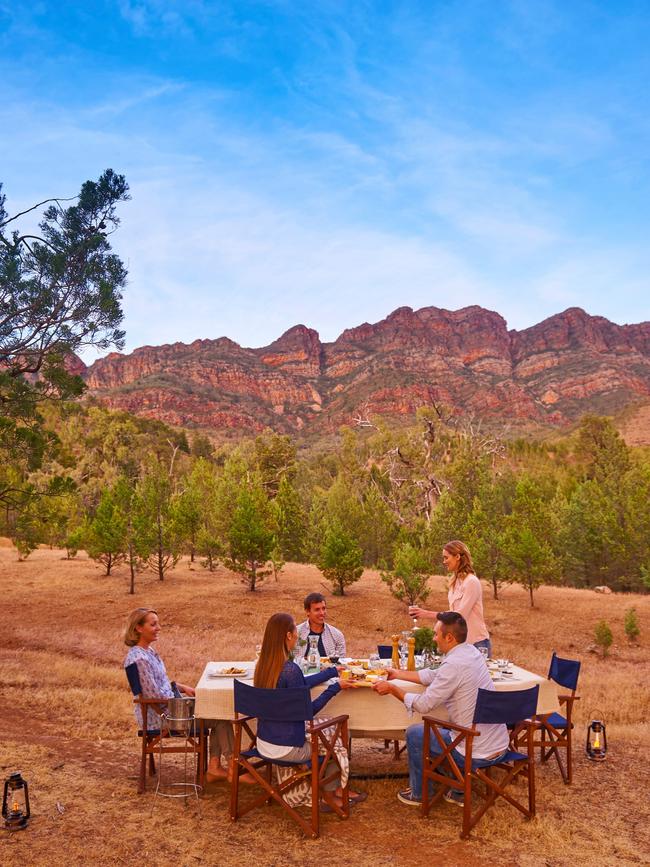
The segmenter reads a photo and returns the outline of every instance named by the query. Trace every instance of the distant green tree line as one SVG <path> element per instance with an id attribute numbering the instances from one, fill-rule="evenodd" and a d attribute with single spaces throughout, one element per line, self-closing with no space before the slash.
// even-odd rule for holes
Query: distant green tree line
<path id="1" fill-rule="evenodd" d="M 132 591 L 139 571 L 150 569 L 163 581 L 183 554 L 213 572 L 220 563 L 238 574 L 251 591 L 288 561 L 316 563 L 336 593 L 344 594 L 366 567 L 378 567 L 391 592 L 406 602 L 426 599 L 428 575 L 441 572 L 441 548 L 448 539 L 461 538 L 470 545 L 478 575 L 488 582 L 496 598 L 504 584 L 519 583 L 527 590 L 532 605 L 537 587 L 551 582 L 589 588 L 604 583 L 616 590 L 646 591 L 650 572 L 650 460 L 644 451 L 630 449 L 605 417 L 586 416 L 576 433 L 550 443 L 507 441 L 443 418 L 434 410 L 421 410 L 412 427 L 394 429 L 384 419 L 369 429 L 342 429 L 334 447 L 301 449 L 293 439 L 270 431 L 234 446 L 216 447 L 201 433 L 191 438 L 162 424 L 91 405 L 64 403 L 41 408 L 47 427 L 56 433 L 57 446 L 32 473 L 19 466 L 5 468 L 23 485 L 46 488 L 48 478 L 66 477 L 70 483 L 60 495 L 36 498 L 4 508 L 3 527 L 25 557 L 39 542 L 68 548 L 70 555 L 83 548 L 110 573 L 118 566 L 128 566 Z"/>

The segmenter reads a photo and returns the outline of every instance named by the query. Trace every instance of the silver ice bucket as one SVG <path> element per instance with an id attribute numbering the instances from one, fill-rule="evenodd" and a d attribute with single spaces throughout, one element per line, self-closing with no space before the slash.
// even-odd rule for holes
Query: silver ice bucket
<path id="1" fill-rule="evenodd" d="M 195 700 L 191 697 L 176 697 L 168 699 L 167 703 L 166 720 L 170 731 L 185 733 L 188 732 L 194 717 L 194 710 Z"/>

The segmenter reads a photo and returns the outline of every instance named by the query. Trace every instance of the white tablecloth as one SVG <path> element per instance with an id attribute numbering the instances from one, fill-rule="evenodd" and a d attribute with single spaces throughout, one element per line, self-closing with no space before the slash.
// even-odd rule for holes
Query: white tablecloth
<path id="1" fill-rule="evenodd" d="M 415 712 L 410 716 L 403 704 L 392 696 L 381 696 L 370 688 L 361 687 L 353 690 L 343 690 L 326 704 L 326 714 L 331 717 L 343 714 L 349 715 L 349 729 L 358 736 L 396 736 L 413 723 L 421 721 L 421 716 Z M 197 717 L 207 719 L 234 719 L 234 705 L 233 678 L 215 678 L 209 676 L 210 672 L 235 667 L 248 669 L 249 677 L 239 678 L 252 685 L 254 663 L 249 661 L 208 662 L 196 688 L 195 713 Z M 559 711 L 556 685 L 544 677 L 512 665 L 513 675 L 511 679 L 494 682 L 497 690 L 517 690 L 529 688 L 537 684 L 540 686 L 537 713 L 542 714 Z M 410 692 L 424 692 L 425 686 L 397 680 L 395 683 L 404 687 Z M 447 718 L 445 707 L 435 708 L 431 714 Z M 324 684 L 312 689 L 313 698 L 321 693 L 328 685 Z"/>

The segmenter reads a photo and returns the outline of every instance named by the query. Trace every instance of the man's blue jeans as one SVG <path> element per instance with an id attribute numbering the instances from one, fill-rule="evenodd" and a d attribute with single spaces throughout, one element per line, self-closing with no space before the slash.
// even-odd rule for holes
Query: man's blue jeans
<path id="1" fill-rule="evenodd" d="M 406 731 L 406 740 L 408 753 L 410 789 L 413 797 L 421 801 L 422 793 L 423 743 L 423 723 L 411 725 Z M 433 732 L 430 741 L 430 756 L 439 755 L 443 752 Z M 440 732 L 445 743 L 450 744 L 452 735 L 450 731 L 442 728 Z M 463 757 L 455 748 L 451 753 L 456 760 L 460 762 L 462 768 Z M 434 792 L 433 784 L 429 783 L 430 798 Z"/>
<path id="2" fill-rule="evenodd" d="M 423 742 L 423 735 L 424 723 L 411 725 L 406 731 L 406 740 L 408 752 L 409 768 L 409 779 L 412 796 L 417 800 L 421 800 L 422 794 Z M 473 767 L 486 767 L 503 760 L 504 753 L 493 759 L 474 759 L 472 763 Z M 432 731 L 430 739 L 430 756 L 442 755 L 442 748 Z M 455 748 L 451 754 L 462 770 L 464 766 L 465 757 Z M 450 745 L 453 733 L 446 729 L 439 729 L 440 733 L 444 742 Z M 447 770 L 446 762 L 437 768 L 440 773 L 451 776 L 451 771 Z M 434 790 L 433 783 L 429 783 L 429 795 L 433 798 Z"/>
<path id="3" fill-rule="evenodd" d="M 474 643 L 474 646 L 479 649 L 483 647 L 488 649 L 488 657 L 491 658 L 492 656 L 492 650 L 491 641 L 488 637 L 488 639 L 484 639 Z"/>

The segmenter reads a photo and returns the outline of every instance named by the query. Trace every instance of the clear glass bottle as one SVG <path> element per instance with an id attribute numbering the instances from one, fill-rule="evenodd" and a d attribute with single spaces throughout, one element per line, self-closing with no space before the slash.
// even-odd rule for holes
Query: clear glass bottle
<path id="1" fill-rule="evenodd" d="M 320 655 L 318 645 L 318 636 L 313 635 L 309 637 L 309 647 L 307 656 L 308 668 L 309 672 L 316 672 L 320 670 Z"/>

